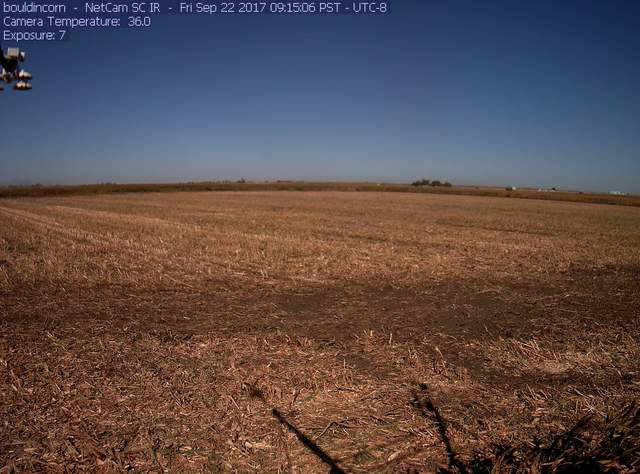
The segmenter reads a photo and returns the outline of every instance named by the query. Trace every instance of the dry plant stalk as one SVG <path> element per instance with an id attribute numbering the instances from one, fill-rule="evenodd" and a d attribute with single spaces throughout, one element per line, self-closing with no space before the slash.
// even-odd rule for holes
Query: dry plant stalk
<path id="1" fill-rule="evenodd" d="M 640 387 L 640 208 L 483 197 L 393 193 L 227 192 L 121 194 L 0 199 L 0 471 L 326 472 L 333 467 L 302 442 L 302 434 L 346 472 L 430 472 L 450 464 L 451 454 L 470 471 L 477 453 L 486 453 L 484 461 L 507 463 L 492 447 L 505 446 L 541 453 L 539 467 L 576 454 L 578 444 L 552 444 L 557 433 L 569 433 L 578 421 L 591 415 L 589 445 L 580 451 L 606 459 L 618 440 L 625 447 L 615 462 L 637 468 L 636 418 L 602 424 L 613 406 L 623 407 L 637 400 Z M 447 448 L 431 411 L 427 419 L 409 402 L 418 383 L 427 383 L 431 405 L 446 424 Z M 248 382 L 259 388 L 267 404 L 243 388 Z"/>

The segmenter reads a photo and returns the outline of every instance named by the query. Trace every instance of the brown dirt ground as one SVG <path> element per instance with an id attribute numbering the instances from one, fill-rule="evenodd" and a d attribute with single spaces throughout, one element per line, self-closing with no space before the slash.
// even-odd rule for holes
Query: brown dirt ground
<path id="1" fill-rule="evenodd" d="M 447 458 L 436 428 L 410 405 L 413 391 L 423 382 L 448 424 L 454 449 L 464 458 L 495 443 L 525 441 L 538 434 L 562 430 L 586 413 L 603 414 L 608 406 L 636 399 L 640 388 L 640 209 L 593 205 L 454 196 L 338 193 L 264 193 L 103 196 L 0 200 L 0 471 L 271 472 L 328 472 L 329 468 L 271 415 L 274 407 L 348 472 L 431 472 Z"/>

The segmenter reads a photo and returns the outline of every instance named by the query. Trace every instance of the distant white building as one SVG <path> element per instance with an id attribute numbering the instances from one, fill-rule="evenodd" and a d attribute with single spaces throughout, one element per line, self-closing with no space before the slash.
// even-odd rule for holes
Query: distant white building
<path id="1" fill-rule="evenodd" d="M 612 195 L 621 196 L 625 196 L 626 194 L 626 193 L 619 191 L 610 191 L 609 194 Z"/>

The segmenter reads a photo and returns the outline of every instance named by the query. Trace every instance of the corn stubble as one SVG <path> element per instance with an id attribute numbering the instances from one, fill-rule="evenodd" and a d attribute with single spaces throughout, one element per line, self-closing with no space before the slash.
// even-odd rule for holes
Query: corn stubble
<path id="1" fill-rule="evenodd" d="M 638 469 L 639 439 L 637 398 L 640 387 L 640 208 L 448 195 L 324 192 L 237 192 L 72 196 L 0 200 L 0 471 L 259 472 L 633 472 Z"/>

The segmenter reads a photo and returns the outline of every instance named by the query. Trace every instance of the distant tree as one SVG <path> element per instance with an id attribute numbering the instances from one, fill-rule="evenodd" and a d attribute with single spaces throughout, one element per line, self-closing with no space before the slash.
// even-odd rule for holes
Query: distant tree
<path id="1" fill-rule="evenodd" d="M 422 186 L 443 187 L 450 187 L 453 185 L 449 182 L 444 182 L 444 183 L 438 180 L 434 180 L 432 181 L 423 178 L 423 179 L 411 183 L 412 186 Z"/>

